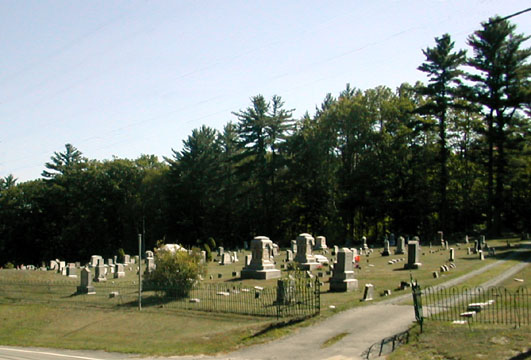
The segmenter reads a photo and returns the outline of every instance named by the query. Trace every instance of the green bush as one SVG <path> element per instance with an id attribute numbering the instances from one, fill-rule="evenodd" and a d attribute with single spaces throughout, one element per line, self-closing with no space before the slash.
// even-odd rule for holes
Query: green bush
<path id="1" fill-rule="evenodd" d="M 15 267 L 13 263 L 9 262 L 7 262 L 4 266 L 5 269 L 13 269 Z"/>
<path id="2" fill-rule="evenodd" d="M 191 254 L 185 251 L 177 251 L 173 254 L 171 251 L 157 250 L 155 256 L 156 269 L 146 276 L 144 282 L 145 289 L 151 289 L 170 297 L 186 297 L 189 293 L 195 283 L 199 280 L 199 275 L 206 275 L 206 264 L 201 263 L 201 255 L 197 250 L 193 250 Z"/>
<path id="3" fill-rule="evenodd" d="M 208 262 L 212 261 L 212 251 L 208 244 L 204 243 L 206 244 L 203 244 L 203 247 L 206 253 L 206 261 Z"/>

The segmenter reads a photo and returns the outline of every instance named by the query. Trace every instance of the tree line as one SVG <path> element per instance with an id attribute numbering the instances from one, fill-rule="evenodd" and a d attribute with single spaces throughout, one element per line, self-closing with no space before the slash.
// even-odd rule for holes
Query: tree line
<path id="1" fill-rule="evenodd" d="M 384 86 L 363 90 L 348 86 L 337 96 L 328 93 L 313 113 L 294 120 L 292 111 L 278 95 L 268 99 L 261 95 L 251 97 L 249 107 L 233 113 L 234 118 L 221 131 L 205 126 L 195 129 L 183 142 L 182 151 L 172 150 L 172 156 L 161 160 L 152 155 L 142 155 L 135 160 L 117 158 L 101 161 L 85 158 L 80 150 L 69 143 L 47 163 L 40 179 L 20 183 L 11 175 L 0 180 L 0 262 L 30 263 L 53 258 L 86 259 L 95 252 L 108 257 L 121 249 L 133 253 L 137 247 L 137 233 L 143 233 L 147 248 L 152 248 L 158 241 L 177 242 L 187 246 L 202 246 L 215 240 L 218 245 L 237 247 L 256 235 L 266 235 L 285 247 L 299 233 L 306 232 L 327 236 L 329 243 L 340 245 L 366 236 L 375 242 L 387 233 L 418 235 L 430 240 L 439 229 L 448 234 L 487 234 L 493 236 L 506 232 L 529 231 L 531 194 L 530 67 L 528 61 L 531 49 L 524 46 L 529 37 L 516 32 L 516 26 L 504 19 L 493 17 L 467 38 L 471 54 L 456 49 L 449 34 L 435 38 L 435 45 L 423 50 L 426 59 L 418 68 L 428 76 L 428 83 L 403 84 L 394 90 Z"/>

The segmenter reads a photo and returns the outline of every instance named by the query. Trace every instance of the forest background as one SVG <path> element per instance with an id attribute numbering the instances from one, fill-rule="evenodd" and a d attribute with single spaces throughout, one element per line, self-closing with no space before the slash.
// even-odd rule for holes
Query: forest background
<path id="1" fill-rule="evenodd" d="M 528 61 L 531 51 L 525 44 L 529 37 L 519 33 L 509 20 L 495 17 L 481 24 L 481 28 L 469 37 L 467 51 L 455 49 L 449 34 L 436 38 L 434 46 L 423 50 L 426 60 L 418 69 L 428 75 L 429 83 L 403 84 L 394 90 L 382 86 L 362 91 L 348 85 L 338 96 L 327 95 L 320 106 L 297 120 L 279 95 L 268 99 L 261 95 L 251 96 L 249 107 L 233 113 L 235 121 L 227 123 L 221 131 L 205 126 L 195 129 L 183 143 L 183 149 L 162 160 L 153 155 L 142 155 L 135 160 L 116 158 L 103 161 L 88 159 L 73 144 L 68 144 L 45 164 L 41 179 L 19 183 L 13 175 L 0 179 L 0 263 L 33 263 L 54 258 L 82 260 L 95 253 L 105 256 L 116 254 L 119 248 L 130 254 L 137 249 L 137 234 L 143 234 L 146 249 L 153 248 L 158 241 L 204 247 L 214 239 L 217 245 L 235 249 L 256 235 L 266 235 L 284 247 L 299 233 L 306 232 L 327 237 L 329 244 L 343 245 L 366 236 L 374 244 L 391 232 L 397 235 L 419 235 L 423 241 L 433 240 L 437 230 L 458 239 L 466 234 L 484 234 L 498 236 L 506 232 L 529 232 L 531 194 L 530 65 Z"/>

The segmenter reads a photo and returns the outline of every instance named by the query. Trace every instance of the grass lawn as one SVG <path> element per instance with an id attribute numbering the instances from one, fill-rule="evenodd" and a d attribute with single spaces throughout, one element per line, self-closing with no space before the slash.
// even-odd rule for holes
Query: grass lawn
<path id="1" fill-rule="evenodd" d="M 506 248 L 506 240 L 489 240 L 489 246 L 496 247 L 496 256 L 479 262 L 477 255 L 467 255 L 466 246 L 453 244 L 456 254 L 455 263 L 457 267 L 435 279 L 431 274 L 444 264 L 448 264 L 449 251 L 438 247 L 423 246 L 421 250 L 422 267 L 418 270 L 403 270 L 408 255 L 382 257 L 378 248 L 369 256 L 362 256 L 360 267 L 355 273 L 359 283 L 359 291 L 347 293 L 330 293 L 326 266 L 313 272 L 314 276 L 322 275 L 321 300 L 321 313 L 319 317 L 286 326 L 272 318 L 250 317 L 228 314 L 162 309 L 158 306 L 146 307 L 140 312 L 134 307 L 97 307 L 68 303 L 71 298 L 65 293 L 65 301 L 47 304 L 8 298 L 0 287 L 0 344 L 7 345 L 54 347 L 76 349 L 100 349 L 108 351 L 157 355 L 208 354 L 233 350 L 240 346 L 269 340 L 286 334 L 299 326 L 306 326 L 341 310 L 366 304 L 360 301 L 365 283 L 372 283 L 375 288 L 375 301 L 389 298 L 381 295 L 385 289 L 392 289 L 392 296 L 410 293 L 409 290 L 398 290 L 401 281 L 409 281 L 411 275 L 424 287 L 437 284 L 462 275 L 512 254 L 516 247 Z M 237 254 L 240 260 L 237 264 L 220 265 L 216 262 L 209 263 L 205 283 L 242 284 L 247 286 L 276 287 L 276 280 L 241 280 L 239 276 L 247 252 L 242 251 Z M 66 283 L 71 286 L 79 283 L 79 279 L 69 279 L 53 272 L 0 270 L 0 280 L 39 282 L 45 281 Z M 136 264 L 128 267 L 125 278 L 107 280 L 120 285 L 137 285 Z M 100 304 L 116 303 L 117 299 L 111 299 L 102 292 L 108 284 L 94 283 Z M 277 268 L 286 267 L 284 250 L 276 259 Z M 511 279 L 506 287 L 523 285 Z M 515 276 L 524 279 L 529 278 L 529 271 Z M 388 265 L 390 260 L 400 258 L 406 260 Z M 513 238 L 512 243 L 518 247 L 519 242 Z M 332 262 L 331 250 L 326 255 Z M 31 300 L 31 290 L 25 296 Z"/>
<path id="2" fill-rule="evenodd" d="M 0 344 L 5 345 L 52 347 L 74 349 L 99 349 L 107 351 L 156 355 L 209 354 L 231 350 L 245 344 L 260 341 L 260 337 L 252 337 L 269 324 L 271 320 L 233 316 L 218 316 L 214 314 L 178 312 L 172 315 L 166 312 L 144 311 L 105 310 L 93 308 L 67 308 L 38 304 L 27 304 L 25 305 L 0 305 L 0 319 L 2 323 L 0 330 Z"/>
<path id="3" fill-rule="evenodd" d="M 531 330 L 529 326 L 516 329 L 505 326 L 489 325 L 474 325 L 471 330 L 466 326 L 458 326 L 447 323 L 433 321 L 425 323 L 423 333 L 419 334 L 418 325 L 411 330 L 410 343 L 402 346 L 387 356 L 388 360 L 440 360 L 444 359 L 461 360 L 494 359 L 499 360 L 508 359 L 531 350 Z M 530 358 L 524 356 L 519 359 Z M 531 352 L 526 355 L 531 357 Z"/>

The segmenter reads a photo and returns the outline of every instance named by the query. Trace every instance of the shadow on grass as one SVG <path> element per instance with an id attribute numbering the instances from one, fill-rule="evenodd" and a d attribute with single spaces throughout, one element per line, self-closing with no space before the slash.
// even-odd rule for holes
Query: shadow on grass
<path id="1" fill-rule="evenodd" d="M 507 247 L 494 247 L 497 254 L 493 256 L 489 255 L 487 250 L 484 249 L 485 259 L 508 260 L 515 260 L 525 262 L 531 262 L 531 249 L 525 247 L 526 251 L 518 251 L 518 248 L 512 248 L 512 250 L 506 251 Z M 479 261 L 479 254 L 472 254 L 467 257 L 460 257 L 459 260 L 470 261 Z M 501 254 L 500 251 L 505 251 Z"/>
<path id="2" fill-rule="evenodd" d="M 296 318 L 284 321 L 276 322 L 267 326 L 263 329 L 256 333 L 245 338 L 244 340 L 247 340 L 256 338 L 264 335 L 270 332 L 271 331 L 284 328 L 298 324 L 303 322 L 315 316 L 315 315 L 311 316 L 307 316 L 299 318 Z"/>
<path id="3" fill-rule="evenodd" d="M 522 360 L 531 358 L 531 350 L 526 351 L 528 352 L 522 353 L 511 358 L 508 360 Z"/>
<path id="4" fill-rule="evenodd" d="M 148 296 L 142 295 L 142 306 L 147 308 L 152 307 L 164 307 L 164 305 L 171 303 L 175 301 L 182 301 L 188 299 L 187 295 L 179 297 L 159 295 L 152 295 Z M 118 305 L 122 307 L 131 308 L 138 307 L 138 300 L 134 300 L 126 302 Z"/>

